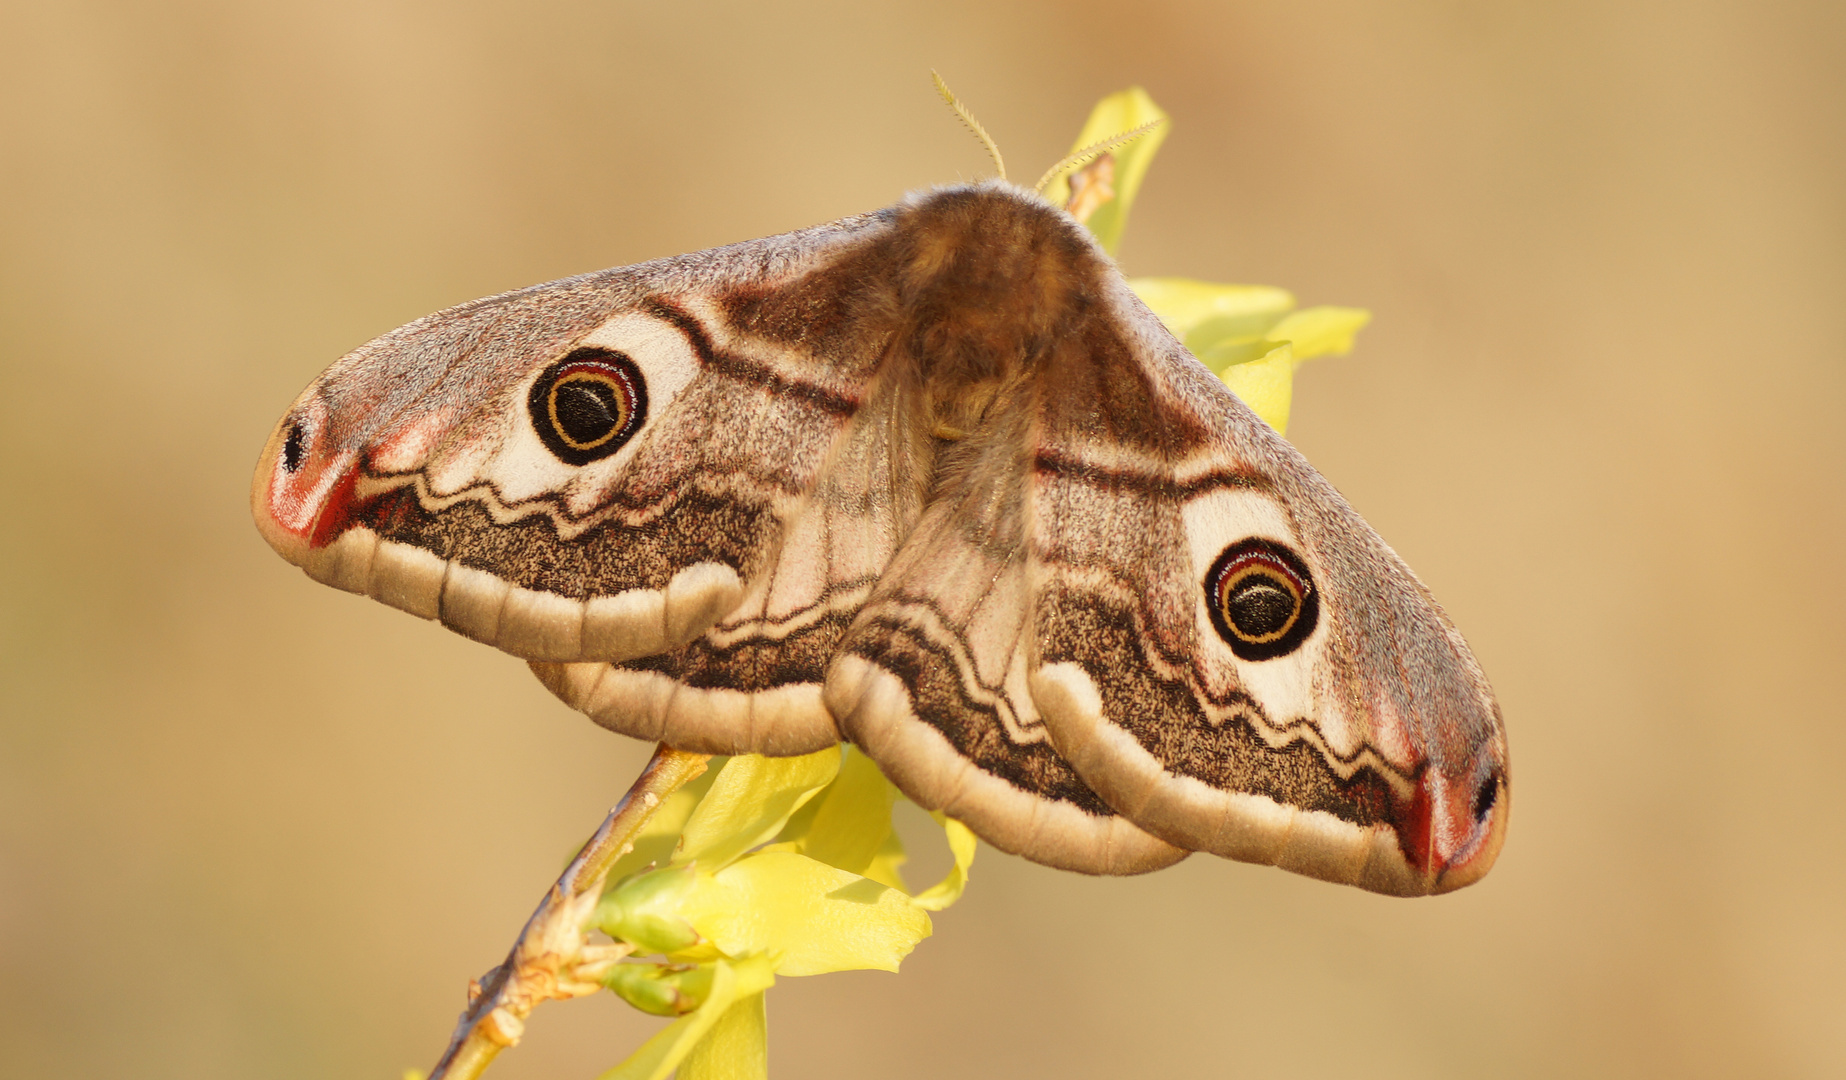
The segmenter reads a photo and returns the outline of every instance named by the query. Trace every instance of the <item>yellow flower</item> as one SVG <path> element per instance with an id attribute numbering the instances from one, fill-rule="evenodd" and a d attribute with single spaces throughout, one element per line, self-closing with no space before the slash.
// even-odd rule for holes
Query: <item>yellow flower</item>
<path id="1" fill-rule="evenodd" d="M 1282 288 L 1215 284 L 1176 278 L 1131 279 L 1129 284 L 1184 345 L 1278 433 L 1286 430 L 1292 395 L 1292 378 L 1296 365 L 1313 357 L 1349 353 L 1357 332 L 1371 319 L 1368 312 L 1356 308 L 1318 307 L 1297 311 L 1294 297 Z M 1112 255 L 1117 250 L 1128 214 L 1151 162 L 1168 130 L 1167 114 L 1138 86 L 1107 96 L 1095 107 L 1072 147 L 1073 153 L 1153 121 L 1162 121 L 1159 127 L 1111 152 L 1108 172 L 1113 197 L 1087 213 L 1085 224 Z M 1061 176 L 1045 187 L 1046 196 L 1061 205 L 1070 201 L 1070 178 Z"/>
<path id="2" fill-rule="evenodd" d="M 1111 255 L 1116 254 L 1129 212 L 1152 160 L 1171 127 L 1168 116 L 1141 87 L 1133 87 L 1106 97 L 1096 105 L 1072 146 L 1072 154 L 1157 121 L 1160 126 L 1110 152 L 1113 198 L 1085 216 L 1085 224 Z M 1051 181 L 1044 189 L 1045 196 L 1058 205 L 1068 204 L 1071 191 L 1070 174 L 1063 174 Z"/>
<path id="3" fill-rule="evenodd" d="M 1176 278 L 1136 278 L 1128 284 L 1202 363 L 1215 372 L 1241 400 L 1280 433 L 1286 430 L 1291 405 L 1293 372 L 1301 362 L 1321 355 L 1343 355 L 1351 350 L 1356 333 L 1370 320 L 1370 314 L 1362 309 L 1324 306 L 1295 311 L 1295 298 L 1285 290 L 1266 286 L 1223 285 Z"/>
<path id="4" fill-rule="evenodd" d="M 631 853 L 619 863 L 592 920 L 597 928 L 660 962 L 617 964 L 602 981 L 642 1011 L 679 1017 L 603 1080 L 657 1080 L 678 1067 L 682 1079 L 763 1077 L 766 1068 L 763 994 L 779 976 L 804 976 L 851 969 L 897 970 L 902 959 L 931 931 L 930 914 L 959 898 L 974 851 L 974 836 L 957 822 L 942 821 L 956 864 L 944 881 L 914 897 L 906 891 L 898 869 L 905 858 L 890 823 L 897 792 L 863 753 L 838 747 L 798 758 L 736 757 L 663 805 Z M 646 863 L 664 856 L 666 864 L 649 870 Z"/>

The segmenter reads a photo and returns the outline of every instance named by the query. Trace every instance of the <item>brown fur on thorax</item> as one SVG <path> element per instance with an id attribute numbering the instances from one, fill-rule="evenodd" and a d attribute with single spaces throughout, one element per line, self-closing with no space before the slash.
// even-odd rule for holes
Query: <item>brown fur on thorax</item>
<path id="1" fill-rule="evenodd" d="M 897 307 L 906 316 L 897 341 L 913 358 L 929 432 L 953 442 L 978 428 L 996 399 L 1009 387 L 1038 370 L 1057 341 L 1077 335 L 1095 310 L 1095 300 L 1109 263 L 1072 218 L 1028 192 L 999 183 L 931 192 L 903 206 L 896 224 Z"/>

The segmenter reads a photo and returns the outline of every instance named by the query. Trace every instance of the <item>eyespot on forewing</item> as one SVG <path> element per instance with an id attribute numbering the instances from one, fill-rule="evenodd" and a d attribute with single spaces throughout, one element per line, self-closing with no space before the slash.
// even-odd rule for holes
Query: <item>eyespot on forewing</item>
<path id="1" fill-rule="evenodd" d="M 1250 538 L 1229 546 L 1215 561 L 1205 579 L 1206 604 L 1215 629 L 1238 657 L 1252 662 L 1273 659 L 1295 652 L 1313 631 L 1318 621 L 1319 595 L 1305 562 L 1289 547 L 1270 540 Z"/>
<path id="2" fill-rule="evenodd" d="M 627 355 L 610 349 L 587 347 L 574 350 L 545 369 L 534 382 L 528 397 L 528 410 L 533 427 L 546 447 L 561 460 L 572 465 L 586 465 L 616 453 L 634 436 L 646 419 L 647 403 L 645 381 L 639 369 Z"/>

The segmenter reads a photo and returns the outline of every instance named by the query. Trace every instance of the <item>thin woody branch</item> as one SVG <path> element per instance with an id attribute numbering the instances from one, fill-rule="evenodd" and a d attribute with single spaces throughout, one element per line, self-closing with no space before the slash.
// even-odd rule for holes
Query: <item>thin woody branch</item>
<path id="1" fill-rule="evenodd" d="M 505 960 L 470 987 L 470 1002 L 460 1019 L 446 1051 L 430 1074 L 430 1080 L 474 1080 L 501 1050 L 517 1043 L 531 1010 L 544 1000 L 573 998 L 603 989 L 592 977 L 592 969 L 605 968 L 628 952 L 627 946 L 587 946 L 584 923 L 598 901 L 609 871 L 668 795 L 704 772 L 709 756 L 658 747 L 643 773 L 549 890 L 525 926 Z"/>

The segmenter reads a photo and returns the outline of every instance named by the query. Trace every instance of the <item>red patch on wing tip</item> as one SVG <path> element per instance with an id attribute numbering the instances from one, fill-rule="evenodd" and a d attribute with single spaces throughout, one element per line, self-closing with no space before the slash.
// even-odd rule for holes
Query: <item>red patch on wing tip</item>
<path id="1" fill-rule="evenodd" d="M 345 531 L 350 524 L 359 469 L 355 463 L 329 491 L 308 537 L 310 548 L 317 549 L 325 547 Z"/>
<path id="2" fill-rule="evenodd" d="M 1417 785 L 1410 801 L 1404 805 L 1396 829 L 1401 850 L 1412 867 L 1423 873 L 1429 873 L 1433 853 L 1434 807 L 1429 790 L 1429 781 L 1426 776 Z"/>

